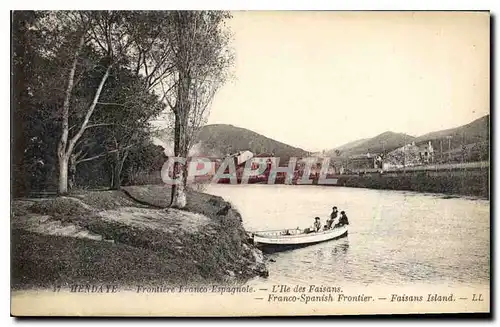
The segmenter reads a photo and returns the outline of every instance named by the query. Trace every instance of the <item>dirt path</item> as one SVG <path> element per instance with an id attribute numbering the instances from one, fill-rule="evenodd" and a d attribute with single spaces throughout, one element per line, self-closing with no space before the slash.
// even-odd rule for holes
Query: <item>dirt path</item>
<path id="1" fill-rule="evenodd" d="M 173 209 L 151 209 L 132 207 L 124 207 L 114 210 L 108 210 L 98 213 L 99 217 L 106 221 L 113 221 L 128 225 L 133 227 L 144 228 L 159 230 L 166 232 L 172 232 L 181 230 L 187 233 L 194 233 L 208 227 L 206 226 L 212 221 L 204 215 Z"/>

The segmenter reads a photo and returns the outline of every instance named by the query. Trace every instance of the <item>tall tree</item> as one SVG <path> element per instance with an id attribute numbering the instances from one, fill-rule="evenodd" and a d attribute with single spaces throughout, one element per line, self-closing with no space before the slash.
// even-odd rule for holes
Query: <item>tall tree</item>
<path id="1" fill-rule="evenodd" d="M 147 91 L 144 87 L 144 77 L 135 75 L 133 71 L 123 68 L 116 68 L 113 73 L 108 79 L 106 86 L 101 95 L 101 105 L 105 106 L 105 110 L 95 111 L 89 126 L 95 126 L 86 130 L 75 147 L 74 153 L 70 159 L 70 174 L 69 181 L 71 185 L 72 176 L 76 175 L 76 166 L 82 163 L 96 160 L 105 157 L 112 168 L 110 186 L 114 189 L 120 189 L 122 168 L 131 148 L 143 143 L 144 134 L 149 134 L 149 120 L 158 115 L 164 108 L 164 104 L 160 102 L 156 95 Z M 90 84 L 97 82 L 97 78 L 93 81 L 89 81 Z"/>
<path id="2" fill-rule="evenodd" d="M 187 157 L 190 145 L 199 128 L 202 124 L 208 108 L 215 93 L 225 81 L 228 76 L 227 72 L 232 63 L 233 57 L 229 47 L 229 34 L 224 22 L 231 17 L 229 13 L 217 11 L 178 11 L 171 14 L 172 37 L 171 44 L 173 58 L 172 62 L 175 73 L 171 78 L 162 80 L 162 88 L 166 100 L 174 115 L 174 156 L 179 157 Z M 172 207 L 183 208 L 187 202 L 185 190 L 186 169 L 175 163 L 173 169 L 173 177 L 181 183 L 172 185 L 171 202 Z"/>
<path id="3" fill-rule="evenodd" d="M 229 38 L 223 23 L 230 16 L 223 12 L 167 12 L 60 11 L 56 12 L 37 12 L 23 20 L 19 19 L 14 31 L 14 72 L 17 92 L 14 96 L 15 108 L 24 108 L 15 112 L 21 119 L 13 137 L 30 164 L 22 164 L 22 156 L 16 155 L 15 169 L 24 177 L 31 171 L 48 172 L 53 166 L 58 173 L 58 193 L 66 193 L 74 183 L 78 164 L 85 163 L 84 167 L 89 170 L 93 162 L 101 166 L 104 158 L 112 167 L 112 187 L 119 188 L 122 172 L 130 150 L 137 145 L 146 144 L 151 127 L 150 122 L 164 109 L 169 108 L 173 116 L 176 153 L 186 156 L 207 116 L 212 98 L 219 87 L 224 83 L 232 57 L 227 46 Z M 182 190 L 172 194 L 183 194 Z M 86 170 L 83 175 L 90 176 Z"/>
<path id="4" fill-rule="evenodd" d="M 61 34 L 60 42 L 55 42 L 57 51 L 47 51 L 54 53 L 56 58 L 61 52 L 66 59 L 70 59 L 65 76 L 65 86 L 64 97 L 61 107 L 61 134 L 57 151 L 59 166 L 59 193 L 65 194 L 68 190 L 68 171 L 74 174 L 78 160 L 86 160 L 77 158 L 75 149 L 88 129 L 97 127 L 110 123 L 97 121 L 93 119 L 96 109 L 108 106 L 100 100 L 105 90 L 106 84 L 110 76 L 117 73 L 122 67 L 132 68 L 132 58 L 138 54 L 136 76 L 145 62 L 146 54 L 152 48 L 133 47 L 142 36 L 146 40 L 150 40 L 155 26 L 151 25 L 147 28 L 142 24 L 136 24 L 140 16 L 134 15 L 134 12 L 100 11 L 96 12 L 54 12 L 43 22 L 56 41 Z M 92 90 L 89 85 L 85 85 L 87 93 L 91 89 L 92 96 L 88 98 L 74 98 L 75 86 L 80 82 L 86 68 L 100 74 L 99 81 Z M 144 90 L 148 91 L 157 75 L 156 70 L 154 74 L 147 74 Z M 118 156 L 126 146 L 117 145 L 114 153 L 117 158 L 117 167 L 122 166 L 123 158 Z M 89 57 L 89 52 L 96 54 L 95 58 Z M 126 126 L 130 130 L 134 126 Z M 93 51 L 86 51 L 89 47 Z M 127 140 L 134 139 L 130 136 Z M 133 52 L 139 49 L 138 53 Z"/>
<path id="5" fill-rule="evenodd" d="M 68 193 L 68 178 L 69 162 L 72 157 L 75 146 L 89 126 L 90 120 L 98 104 L 99 99 L 113 66 L 120 59 L 125 41 L 120 27 L 120 16 L 112 12 L 54 12 L 48 18 L 45 23 L 51 33 L 64 36 L 63 42 L 58 43 L 58 53 L 67 51 L 66 56 L 70 58 L 68 70 L 65 76 L 66 84 L 61 112 L 61 135 L 58 145 L 57 151 L 59 166 L 59 181 L 58 190 L 60 194 Z M 105 68 L 90 103 L 82 105 L 83 118 L 70 127 L 71 107 L 73 100 L 73 91 L 77 80 L 79 64 L 83 59 L 82 55 L 87 45 L 94 46 L 102 56 L 99 61 Z M 70 136 L 70 129 L 75 131 Z"/>

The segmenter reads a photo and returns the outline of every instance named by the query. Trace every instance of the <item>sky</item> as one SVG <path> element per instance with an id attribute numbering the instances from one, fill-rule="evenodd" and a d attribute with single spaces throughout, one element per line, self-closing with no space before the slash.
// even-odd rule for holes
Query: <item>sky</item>
<path id="1" fill-rule="evenodd" d="M 339 12 L 325 11 L 281 12 L 262 11 L 258 12 L 233 12 L 233 18 L 227 23 L 233 34 L 232 47 L 237 58 L 232 71 L 234 78 L 223 86 L 214 97 L 208 124 L 228 124 L 249 129 L 279 141 L 311 151 L 333 148 L 354 140 L 372 137 L 387 131 L 409 134 L 415 136 L 468 123 L 489 113 L 490 94 L 489 85 L 490 22 L 488 13 L 454 12 Z"/>

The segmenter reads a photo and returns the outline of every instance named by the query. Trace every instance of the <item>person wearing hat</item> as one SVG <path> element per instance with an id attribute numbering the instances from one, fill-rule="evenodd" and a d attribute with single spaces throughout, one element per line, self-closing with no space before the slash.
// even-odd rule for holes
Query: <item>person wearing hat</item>
<path id="1" fill-rule="evenodd" d="M 338 214 L 338 211 L 337 206 L 335 206 L 332 208 L 332 212 L 330 216 L 331 219 L 336 219 Z"/>
<path id="2" fill-rule="evenodd" d="M 337 220 L 338 210 L 336 206 L 335 205 L 332 209 L 332 214 L 331 212 L 330 218 L 331 219 L 327 220 L 327 228 L 330 229 L 332 227 L 335 220 L 336 218 Z"/>
<path id="3" fill-rule="evenodd" d="M 319 217 L 315 217 L 314 227 L 313 225 L 314 231 L 316 231 L 317 232 L 321 230 L 322 225 L 321 224 L 320 218 Z"/>

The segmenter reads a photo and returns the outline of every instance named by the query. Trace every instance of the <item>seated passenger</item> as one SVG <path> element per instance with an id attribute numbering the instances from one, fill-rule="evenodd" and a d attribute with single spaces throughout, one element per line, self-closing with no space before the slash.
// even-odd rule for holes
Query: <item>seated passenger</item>
<path id="1" fill-rule="evenodd" d="M 328 229 L 332 228 L 332 227 L 334 223 L 337 218 L 338 211 L 336 206 L 335 205 L 332 209 L 332 213 L 330 214 L 330 218 L 331 219 L 327 220 L 327 227 Z"/>
<path id="2" fill-rule="evenodd" d="M 321 223 L 320 219 L 319 217 L 315 217 L 315 220 L 313 228 L 315 232 L 316 232 L 320 231 L 322 226 Z"/>
<path id="3" fill-rule="evenodd" d="M 335 205 L 332 209 L 332 213 L 330 214 L 330 218 L 332 219 L 336 219 L 338 214 L 338 210 L 336 206 Z"/>
<path id="4" fill-rule="evenodd" d="M 349 225 L 349 222 L 347 217 L 344 211 L 341 211 L 341 215 L 339 221 L 339 223 L 334 227 L 340 227 L 345 225 Z"/>

